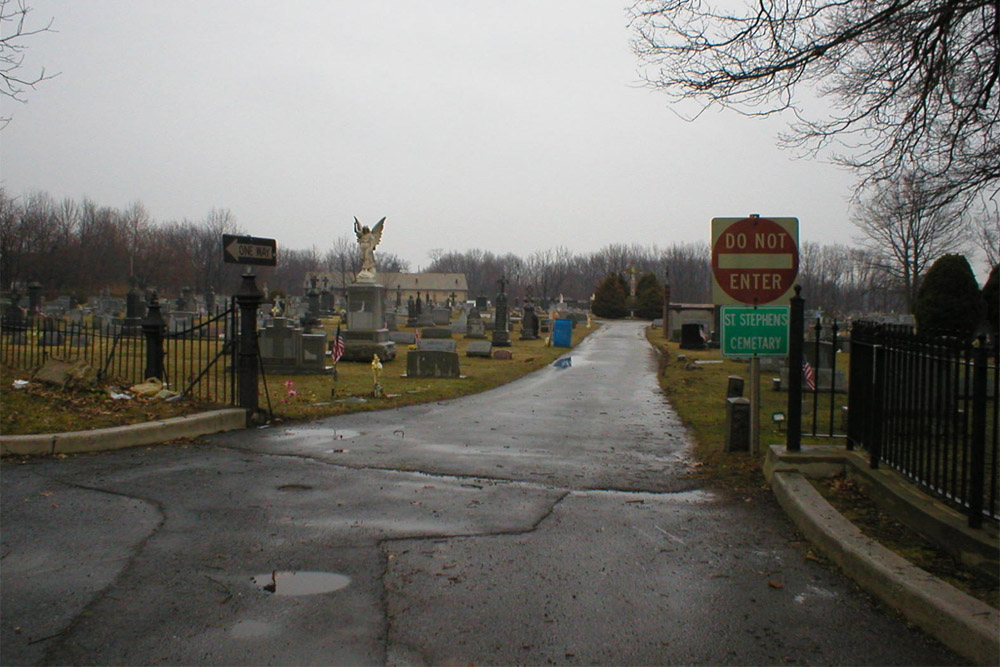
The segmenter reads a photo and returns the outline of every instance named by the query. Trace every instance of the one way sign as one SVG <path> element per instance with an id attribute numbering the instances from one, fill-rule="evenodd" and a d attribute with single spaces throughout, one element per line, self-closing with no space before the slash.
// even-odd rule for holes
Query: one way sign
<path id="1" fill-rule="evenodd" d="M 231 263 L 275 266 L 277 258 L 276 247 L 276 241 L 272 239 L 232 235 L 223 235 L 223 257 L 225 262 Z"/>

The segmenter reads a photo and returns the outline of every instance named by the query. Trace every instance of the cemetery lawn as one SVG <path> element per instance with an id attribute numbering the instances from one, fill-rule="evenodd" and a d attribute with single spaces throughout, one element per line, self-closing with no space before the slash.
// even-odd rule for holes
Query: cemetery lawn
<path id="1" fill-rule="evenodd" d="M 511 347 L 504 348 L 512 353 L 512 360 L 465 357 L 468 340 L 457 338 L 462 377 L 458 379 L 428 378 L 405 378 L 407 346 L 397 346 L 397 358 L 383 364 L 379 379 L 385 396 L 373 398 L 373 374 L 370 363 L 338 362 L 336 375 L 266 376 L 261 384 L 259 405 L 266 412 L 270 404 L 270 421 L 275 424 L 309 420 L 355 412 L 386 409 L 451 399 L 500 386 L 551 363 L 569 350 L 546 346 L 545 340 L 521 341 L 518 332 L 511 332 Z M 9 435 L 67 432 L 125 425 L 193 414 L 229 406 L 189 401 L 167 402 L 135 397 L 129 400 L 111 398 L 110 391 L 123 392 L 123 387 L 104 384 L 86 389 L 61 389 L 47 386 L 31 380 L 31 371 L 0 367 L 0 434 Z M 574 328 L 572 341 L 574 346 L 595 329 L 588 329 L 582 322 Z M 14 380 L 29 380 L 28 385 L 20 389 L 13 389 Z"/>
<path id="2" fill-rule="evenodd" d="M 725 452 L 726 393 L 729 375 L 737 375 L 747 380 L 744 396 L 749 396 L 749 364 L 722 358 L 720 350 L 681 350 L 678 344 L 665 341 L 660 330 L 648 328 L 647 338 L 660 355 L 660 384 L 668 400 L 692 435 L 696 462 L 691 475 L 707 485 L 751 503 L 763 500 L 772 494 L 763 474 L 764 455 Z M 962 565 L 948 554 L 882 511 L 850 481 L 842 477 L 813 484 L 829 502 L 864 533 L 919 567 L 994 607 L 998 607 L 998 588 Z M 761 370 L 761 447 L 785 442 L 785 432 L 771 417 L 776 412 L 787 413 L 787 393 L 771 390 L 771 377 L 777 374 Z M 802 419 L 803 431 L 812 432 L 812 397 L 806 397 Z M 802 444 L 847 444 L 841 439 L 804 437 Z M 820 394 L 820 412 L 829 412 L 829 395 Z M 838 354 L 838 368 L 847 371 L 848 355 Z M 821 414 L 817 432 L 821 433 L 830 427 Z M 836 406 L 846 405 L 846 395 L 836 395 Z M 809 549 L 806 557 L 821 560 L 821 556 Z"/>

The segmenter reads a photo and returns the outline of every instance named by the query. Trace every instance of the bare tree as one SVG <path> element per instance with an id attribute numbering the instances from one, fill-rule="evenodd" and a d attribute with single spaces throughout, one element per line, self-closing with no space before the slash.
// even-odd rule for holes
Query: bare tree
<path id="1" fill-rule="evenodd" d="M 919 177 L 907 176 L 898 184 L 887 184 L 877 190 L 856 209 L 852 221 L 862 233 L 859 241 L 871 251 L 878 266 L 895 280 L 901 291 L 908 309 L 912 312 L 921 278 L 932 262 L 943 254 L 962 252 L 968 226 L 965 219 L 956 207 L 929 207 L 926 199 L 933 196 L 924 189 Z"/>
<path id="2" fill-rule="evenodd" d="M 47 75 L 45 69 L 41 68 L 35 73 L 29 74 L 24 72 L 24 63 L 27 39 L 42 33 L 51 31 L 53 20 L 43 27 L 30 27 L 27 20 L 31 10 L 23 0 L 0 0 L 0 94 L 18 102 L 25 102 L 24 95 L 27 89 L 34 89 L 36 85 L 56 75 Z M 11 118 L 0 116 L 0 129 L 4 128 Z"/>
<path id="3" fill-rule="evenodd" d="M 981 209 L 973 214 L 975 239 L 978 249 L 982 252 L 988 267 L 992 268 L 1000 263 L 1000 211 L 995 200 L 986 203 Z"/>
<path id="4" fill-rule="evenodd" d="M 862 3 L 839 0 L 795 0 L 747 3 L 740 13 L 701 2 L 686 0 L 640 0 L 631 9 L 635 51 L 648 65 L 647 82 L 681 100 L 696 100 L 705 107 L 717 105 L 760 116 L 792 111 L 797 119 L 784 141 L 818 151 L 836 140 L 847 150 L 833 159 L 859 172 L 863 186 L 898 181 L 905 173 L 923 172 L 928 206 L 968 205 L 978 193 L 996 194 L 1000 170 L 1000 4 L 993 0 L 870 0 Z M 809 101 L 799 88 L 808 86 L 833 104 L 829 112 L 808 113 L 802 106 Z"/>

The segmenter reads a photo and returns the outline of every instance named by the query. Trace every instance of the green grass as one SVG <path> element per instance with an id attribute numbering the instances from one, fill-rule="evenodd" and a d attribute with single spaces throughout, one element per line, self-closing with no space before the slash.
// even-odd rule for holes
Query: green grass
<path id="1" fill-rule="evenodd" d="M 405 378 L 407 348 L 400 348 L 395 360 L 384 363 L 379 380 L 385 394 L 380 398 L 373 397 L 374 385 L 370 363 L 340 362 L 336 378 L 332 375 L 267 376 L 260 384 L 260 407 L 267 409 L 269 395 L 275 423 L 314 419 L 353 412 L 376 410 L 451 399 L 500 386 L 546 365 L 565 353 L 566 349 L 546 346 L 544 339 L 523 342 L 515 331 L 511 336 L 513 360 L 497 360 L 465 357 L 468 341 L 457 339 L 462 379 L 428 378 Z M 187 399 L 174 403 L 138 398 L 127 400 L 112 400 L 108 385 L 75 389 L 52 388 L 31 380 L 34 370 L 2 367 L 0 371 L 0 433 L 11 435 L 76 431 L 137 423 L 194 413 L 227 406 Z M 573 346 L 594 330 L 580 324 L 573 330 Z M 14 380 L 30 380 L 27 388 L 13 389 Z M 341 400 L 364 398 L 365 402 Z"/>
<path id="2" fill-rule="evenodd" d="M 353 412 L 377 410 L 451 399 L 500 386 L 547 365 L 565 353 L 567 349 L 547 346 L 545 340 L 521 341 L 518 333 L 512 333 L 510 350 L 514 357 L 510 360 L 499 360 L 464 356 L 469 340 L 456 339 L 462 377 L 457 379 L 439 378 L 405 378 L 407 347 L 397 345 L 397 356 L 393 361 L 384 362 L 379 378 L 384 394 L 380 399 L 373 396 L 374 382 L 371 364 L 356 362 L 339 362 L 335 379 L 333 375 L 266 376 L 266 385 L 274 412 L 278 420 L 303 420 Z M 574 330 L 572 342 L 574 346 L 595 329 L 587 329 L 585 324 L 578 324 Z M 262 382 L 260 405 L 266 409 L 267 401 Z M 348 400 L 360 398 L 366 399 L 364 404 Z"/>
<path id="3" fill-rule="evenodd" d="M 646 337 L 660 354 L 660 383 L 663 391 L 694 438 L 696 458 L 699 462 L 697 475 L 711 480 L 717 485 L 734 493 L 747 496 L 768 491 L 761 472 L 764 448 L 770 445 L 785 443 L 786 435 L 783 425 L 773 419 L 775 413 L 788 414 L 788 392 L 772 390 L 772 379 L 777 373 L 761 371 L 760 442 L 761 451 L 756 453 L 728 453 L 724 451 L 726 436 L 726 395 L 729 377 L 735 375 L 745 379 L 744 396 L 750 397 L 749 362 L 723 358 L 719 350 L 681 350 L 679 344 L 664 340 L 660 330 L 649 328 Z M 819 433 L 828 431 L 829 394 L 820 394 Z M 808 396 L 803 407 L 803 429 L 812 429 L 812 397 Z M 802 443 L 830 443 L 831 439 L 804 437 Z M 835 398 L 837 409 L 846 402 L 846 396 L 838 394 Z M 838 358 L 838 364 L 846 368 L 846 359 Z"/>

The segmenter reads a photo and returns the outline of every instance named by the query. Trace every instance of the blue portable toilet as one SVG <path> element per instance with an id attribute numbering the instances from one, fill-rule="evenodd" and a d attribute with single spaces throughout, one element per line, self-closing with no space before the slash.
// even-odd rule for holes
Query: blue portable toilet
<path id="1" fill-rule="evenodd" d="M 553 347 L 562 347 L 569 348 L 572 344 L 572 321 L 568 319 L 558 319 L 553 322 L 552 341 Z"/>

